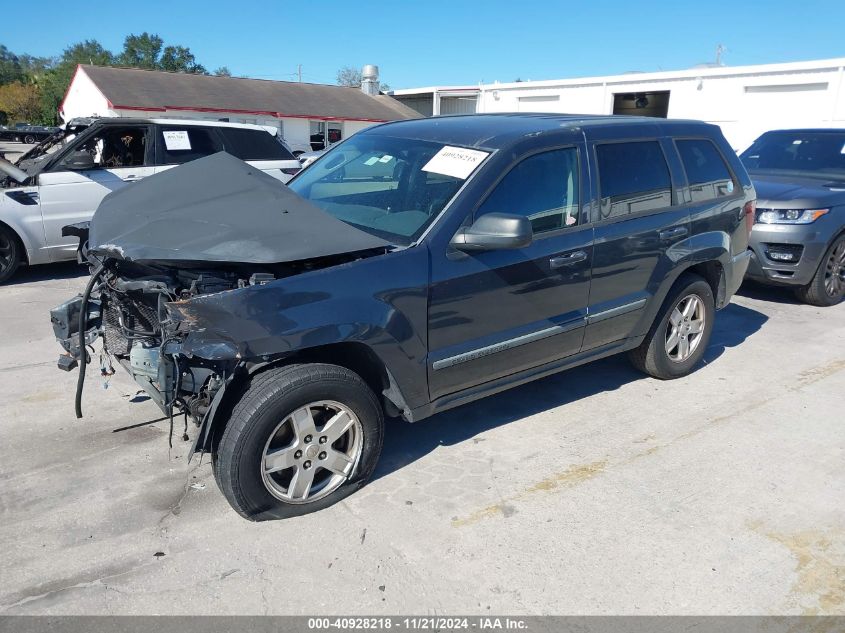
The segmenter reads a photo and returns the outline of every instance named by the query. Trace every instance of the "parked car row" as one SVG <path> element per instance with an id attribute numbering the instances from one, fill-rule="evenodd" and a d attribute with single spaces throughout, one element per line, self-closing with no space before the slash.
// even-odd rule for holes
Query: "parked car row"
<path id="1" fill-rule="evenodd" d="M 0 141 L 5 141 L 20 142 L 26 144 L 33 144 L 45 139 L 59 132 L 61 128 L 55 127 L 34 126 L 27 124 L 17 124 L 12 127 L 0 126 Z"/>

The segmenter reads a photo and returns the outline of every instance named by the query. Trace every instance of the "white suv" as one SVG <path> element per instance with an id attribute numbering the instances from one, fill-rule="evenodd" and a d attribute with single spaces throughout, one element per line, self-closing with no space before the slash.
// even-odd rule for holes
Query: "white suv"
<path id="1" fill-rule="evenodd" d="M 272 127 L 200 120 L 104 118 L 95 120 L 86 128 L 65 131 L 64 136 L 54 136 L 23 156 L 15 167 L 0 161 L 0 284 L 11 276 L 22 262 L 32 265 L 72 259 L 76 257 L 78 238 L 62 235 L 62 226 L 89 220 L 106 194 L 129 183 L 189 161 L 222 151 L 241 159 L 286 183 L 302 168 Z"/>

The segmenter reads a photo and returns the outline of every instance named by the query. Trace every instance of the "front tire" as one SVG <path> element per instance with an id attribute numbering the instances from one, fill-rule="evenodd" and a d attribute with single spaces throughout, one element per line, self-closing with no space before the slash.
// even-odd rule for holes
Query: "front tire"
<path id="1" fill-rule="evenodd" d="M 35 136 L 31 135 L 26 135 L 23 140 L 25 144 L 35 144 L 36 140 Z"/>
<path id="2" fill-rule="evenodd" d="M 803 302 L 812 305 L 822 307 L 828 307 L 838 304 L 845 295 L 845 234 L 836 239 L 826 252 L 811 282 L 807 285 L 795 290 L 797 298 Z"/>
<path id="3" fill-rule="evenodd" d="M 215 455 L 215 479 L 230 505 L 244 518 L 256 521 L 291 517 L 323 509 L 346 497 L 364 484 L 374 469 L 382 448 L 384 423 L 382 410 L 373 392 L 357 374 L 339 366 L 324 364 L 307 364 L 271 369 L 257 377 L 234 408 Z"/>
<path id="4" fill-rule="evenodd" d="M 4 227 L 0 226 L 0 284 L 11 278 L 21 263 L 21 248 L 16 235 Z"/>
<path id="5" fill-rule="evenodd" d="M 706 281 L 697 275 L 685 274 L 676 282 L 674 291 L 664 305 L 662 312 L 639 347 L 629 352 L 629 358 L 636 368 L 654 377 L 665 380 L 682 377 L 690 373 L 703 357 L 712 332 L 715 315 L 715 304 L 712 289 Z"/>

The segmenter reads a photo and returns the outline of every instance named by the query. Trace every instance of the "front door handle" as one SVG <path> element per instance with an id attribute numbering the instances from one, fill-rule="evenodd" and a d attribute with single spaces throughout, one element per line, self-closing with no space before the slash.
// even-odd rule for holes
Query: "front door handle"
<path id="1" fill-rule="evenodd" d="M 659 232 L 659 237 L 661 241 L 668 241 L 683 237 L 688 234 L 688 229 L 682 226 L 670 229 L 664 230 Z"/>
<path id="2" fill-rule="evenodd" d="M 127 175 L 122 179 L 126 182 L 130 182 L 139 180 L 143 177 L 135 175 Z"/>
<path id="3" fill-rule="evenodd" d="M 550 267 L 552 270 L 572 265 L 586 260 L 588 256 L 586 251 L 582 250 L 579 250 L 552 257 L 549 261 Z"/>

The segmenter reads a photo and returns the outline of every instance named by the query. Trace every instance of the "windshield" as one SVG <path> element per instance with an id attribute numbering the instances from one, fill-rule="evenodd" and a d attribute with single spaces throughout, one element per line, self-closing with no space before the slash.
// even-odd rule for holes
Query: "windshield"
<path id="1" fill-rule="evenodd" d="M 845 132 L 769 132 L 757 139 L 740 157 L 746 168 L 750 171 L 772 170 L 809 173 L 824 176 L 845 177 Z"/>
<path id="2" fill-rule="evenodd" d="M 435 171 L 451 171 L 429 163 L 436 154 L 443 154 L 444 144 L 420 140 L 360 134 L 335 147 L 306 169 L 288 185 L 295 192 L 331 215 L 361 230 L 383 238 L 397 245 L 409 245 L 421 235 L 455 194 L 469 175 L 469 171 L 460 172 L 461 178 Z M 479 157 L 478 165 L 487 153 L 453 148 Z"/>

